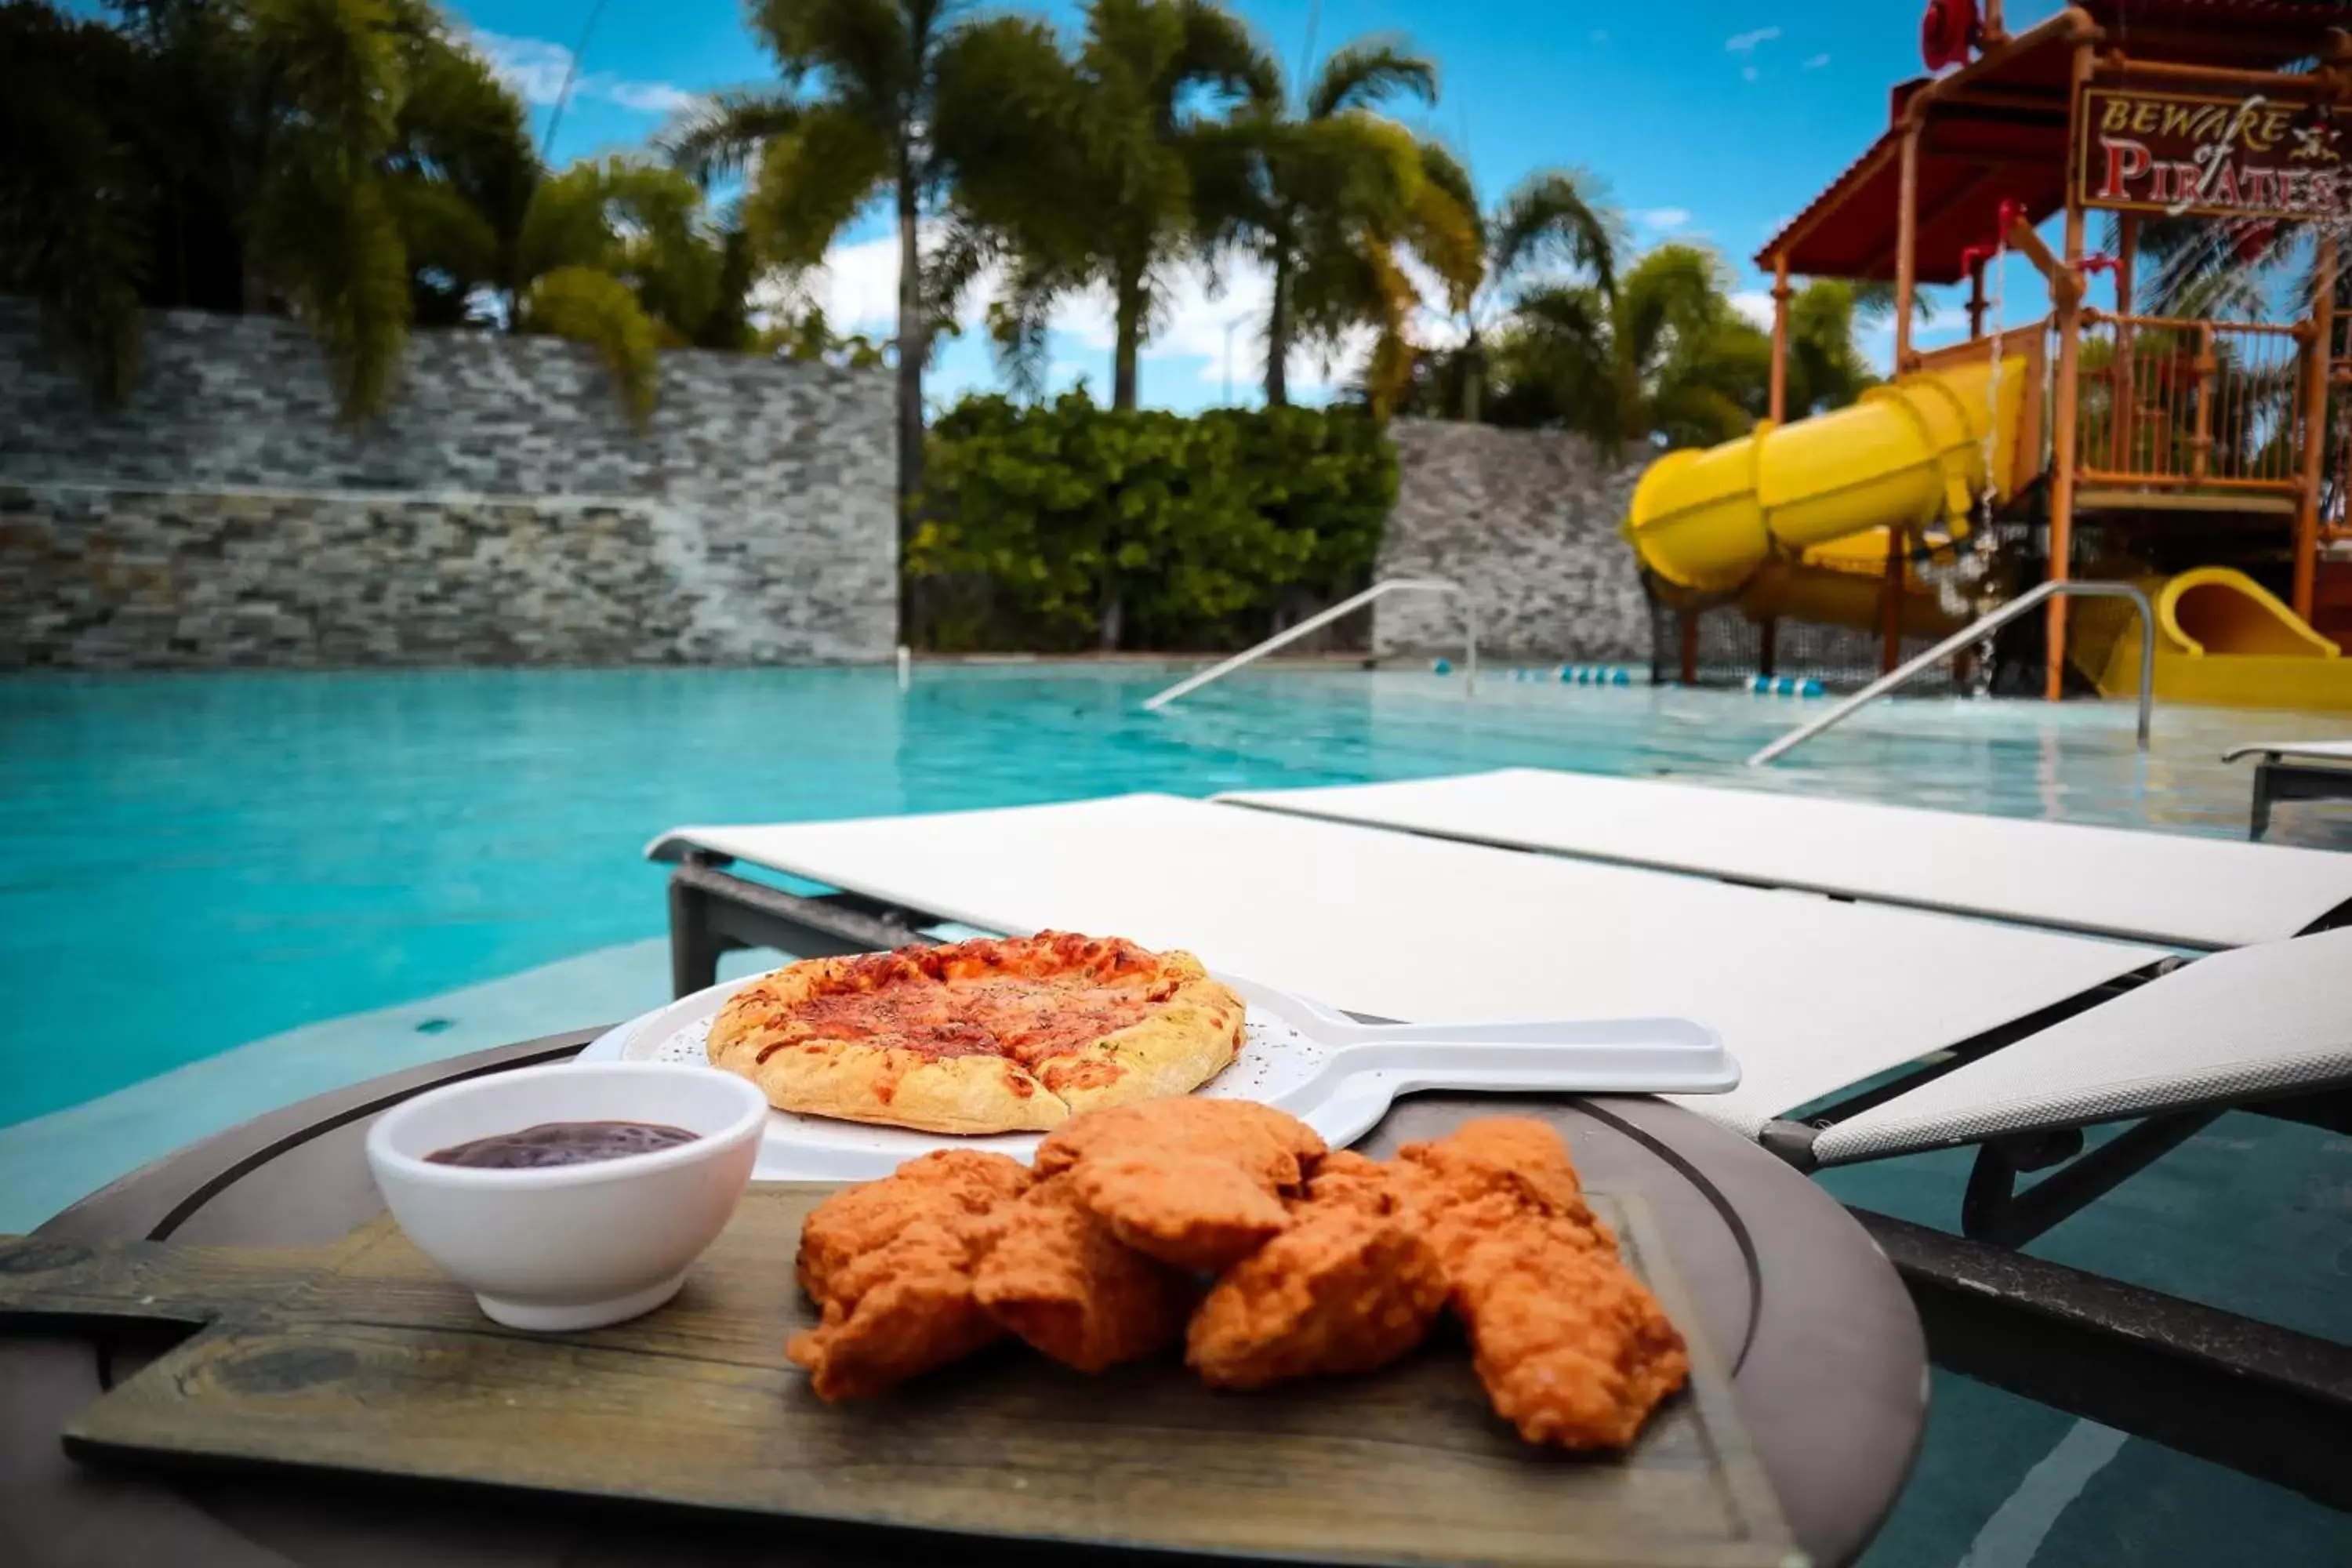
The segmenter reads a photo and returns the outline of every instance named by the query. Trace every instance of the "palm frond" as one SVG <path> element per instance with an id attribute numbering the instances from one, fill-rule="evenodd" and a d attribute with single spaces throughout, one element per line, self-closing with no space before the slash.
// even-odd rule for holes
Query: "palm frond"
<path id="1" fill-rule="evenodd" d="M 605 363 L 631 425 L 641 427 L 648 421 L 657 395 L 659 330 L 626 284 L 609 274 L 590 268 L 564 266 L 536 279 L 522 299 L 519 325 L 525 331 L 562 337 L 591 345 Z"/>
<path id="2" fill-rule="evenodd" d="M 1008 15 L 985 16 L 952 28 L 939 47 L 928 132 L 929 155 L 924 173 L 935 191 L 950 191 L 957 204 L 1008 228 L 1066 199 L 1075 153 L 1072 126 L 1077 113 L 1076 79 L 1052 28 L 1039 19 Z"/>
<path id="3" fill-rule="evenodd" d="M 1181 46 L 1175 67 L 1177 86 L 1211 83 L 1250 102 L 1269 103 L 1280 101 L 1283 87 L 1280 65 L 1248 23 L 1214 0 L 1175 0 L 1182 24 Z"/>
<path id="4" fill-rule="evenodd" d="M 102 110 L 113 90 L 129 92 L 139 81 L 142 61 L 110 28 L 74 20 L 44 6 L 0 5 L 0 145 L 10 150 L 0 160 L 0 289 L 36 296 L 47 328 L 68 347 L 100 403 L 118 403 L 128 395 L 136 373 L 141 324 L 139 286 L 146 269 L 152 192 L 134 153 Z"/>
<path id="5" fill-rule="evenodd" d="M 1508 195 L 1489 226 L 1489 273 L 1498 280 L 1536 267 L 1565 264 L 1591 275 L 1605 289 L 1612 286 L 1623 237 L 1622 217 L 1607 202 L 1599 181 L 1583 172 L 1553 169 L 1533 173 Z"/>
<path id="6" fill-rule="evenodd" d="M 597 160 L 583 160 L 540 183 L 526 211 L 518 243 L 514 279 L 525 287 L 531 279 L 566 266 L 609 269 L 617 264 L 619 243 L 612 229 L 606 209 L 608 195 L 604 165 Z"/>
<path id="7" fill-rule="evenodd" d="M 893 174 L 893 155 L 888 141 L 866 120 L 826 103 L 812 108 L 793 132 L 770 142 L 744 205 L 744 226 L 763 259 L 788 268 L 821 263 L 833 241 Z"/>
<path id="8" fill-rule="evenodd" d="M 392 7 L 383 0 L 250 0 L 255 46 L 294 113 L 279 127 L 257 198 L 250 227 L 260 267 L 285 290 L 326 355 L 343 418 L 357 420 L 382 408 L 404 347 L 411 310 L 409 269 L 400 223 L 379 165 L 393 146 L 404 83 Z"/>
<path id="9" fill-rule="evenodd" d="M 926 314 L 931 323 L 933 338 L 956 325 L 961 302 L 991 264 L 1004 255 L 1001 236 L 986 226 L 959 214 L 950 218 L 944 237 L 925 253 L 921 267 Z"/>
<path id="10" fill-rule="evenodd" d="M 389 396 L 405 343 L 411 316 L 410 275 L 398 216 L 383 178 L 364 171 L 356 174 L 331 160 L 289 148 L 257 198 L 254 236 L 271 272 L 325 356 L 342 419 L 354 422 L 381 411 Z"/>
<path id="11" fill-rule="evenodd" d="M 987 310 L 992 359 L 1016 395 L 1034 401 L 1045 393 L 1050 362 L 1048 332 L 1051 310 L 1056 292 L 1052 279 L 1018 272 Z"/>
<path id="12" fill-rule="evenodd" d="M 758 89 L 730 89 L 707 93 L 673 115 L 653 140 L 656 149 L 667 163 L 703 186 L 743 172 L 765 142 L 795 131 L 805 111 L 800 103 L 785 93 Z"/>
<path id="13" fill-rule="evenodd" d="M 1466 164 L 1445 144 L 1433 138 L 1423 138 L 1418 145 L 1423 177 L 1448 195 L 1478 223 L 1483 233 L 1485 224 L 1476 186 Z"/>
<path id="14" fill-rule="evenodd" d="M 1723 265 L 1713 253 L 1690 244 L 1671 243 L 1653 247 L 1625 274 L 1618 288 L 1617 327 L 1621 353 L 1631 364 L 1647 369 L 1673 334 L 1689 335 L 1706 329 L 1727 311 Z"/>
<path id="15" fill-rule="evenodd" d="M 1395 96 L 1410 97 L 1427 106 L 1436 103 L 1439 89 L 1437 66 L 1431 58 L 1411 52 L 1401 38 L 1378 37 L 1354 41 L 1328 57 L 1307 92 L 1304 118 L 1321 121 L 1347 110 L 1373 108 Z"/>
<path id="16" fill-rule="evenodd" d="M 909 108 L 919 104 L 931 48 L 950 8 L 935 0 L 752 0 L 750 12 L 754 26 L 775 57 L 787 86 L 795 87 L 807 79 L 819 79 L 824 99 L 838 109 L 859 114 L 879 129 L 899 123 Z"/>
<path id="17" fill-rule="evenodd" d="M 1894 281 L 1882 279 L 1865 279 L 1850 283 L 1856 316 L 1861 321 L 1874 326 L 1882 325 L 1893 319 L 1895 310 L 1896 292 Z M 1939 308 L 1932 290 L 1921 288 L 1914 288 L 1914 316 L 1917 321 L 1931 320 Z"/>

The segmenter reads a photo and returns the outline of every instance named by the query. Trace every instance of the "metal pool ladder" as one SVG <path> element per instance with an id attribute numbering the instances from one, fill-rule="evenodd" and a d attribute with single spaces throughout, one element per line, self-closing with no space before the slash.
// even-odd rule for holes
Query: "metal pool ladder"
<path id="1" fill-rule="evenodd" d="M 1478 623 L 1475 603 L 1460 584 L 1438 579 L 1393 578 L 1383 581 L 1219 663 L 1197 672 L 1148 699 L 1141 706 L 1153 711 L 1391 592 L 1414 591 L 1464 595 L 1465 630 L 1465 670 L 1467 697 L 1475 696 Z"/>
<path id="2" fill-rule="evenodd" d="M 2127 598 L 2136 604 L 2142 633 L 2137 734 L 2138 751 L 2149 751 L 2155 647 L 2155 626 L 2151 603 L 2143 589 L 2126 582 L 2069 581 L 2047 582 L 1993 611 L 1849 697 L 1826 712 L 1764 747 L 1747 759 L 1748 767 L 1768 764 L 1804 742 L 1840 722 L 1863 707 L 1895 690 L 1924 669 L 2052 598 L 2063 595 Z"/>

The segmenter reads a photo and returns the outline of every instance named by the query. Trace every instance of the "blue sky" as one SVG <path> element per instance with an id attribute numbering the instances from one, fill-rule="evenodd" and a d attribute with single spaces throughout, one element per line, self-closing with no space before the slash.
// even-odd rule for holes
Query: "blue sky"
<path id="1" fill-rule="evenodd" d="M 1408 115 L 1465 152 L 1490 200 L 1534 168 L 1578 165 L 1600 176 L 1644 245 L 1667 237 L 1712 244 L 1736 267 L 1748 310 L 1761 309 L 1763 280 L 1748 259 L 1779 223 L 1801 207 L 1884 129 L 1892 85 L 1920 72 L 1913 0 L 1680 0 L 1650 5 L 1514 0 L 1325 0 L 1313 22 L 1316 56 L 1361 34 L 1402 33 L 1442 63 L 1444 93 L 1434 111 Z M 608 0 L 579 62 L 580 78 L 551 148 L 556 160 L 640 145 L 687 93 L 767 78 L 769 65 L 732 0 Z M 1223 397 L 1228 340 L 1235 401 L 1247 401 L 1258 374 L 1251 279 L 1240 278 L 1216 300 L 1187 289 L 1143 365 L 1144 401 L 1189 409 Z M 541 128 L 594 0 L 469 0 L 451 6 L 530 99 Z M 887 217 L 876 212 L 847 232 L 820 289 L 836 323 L 887 328 L 895 267 Z M 1053 337 L 1056 384 L 1085 374 L 1098 393 L 1108 384 L 1109 352 L 1099 313 L 1075 302 Z M 1295 68 L 1307 43 L 1314 0 L 1236 0 L 1234 5 Z M 946 347 L 932 378 L 936 396 L 994 382 L 977 335 Z M 2055 10 L 2055 0 L 2014 0 L 2009 24 L 2019 28 Z M 2028 275 L 2012 277 L 2011 294 L 2041 310 L 2042 289 Z M 1921 337 L 1932 342 L 1958 330 L 1950 310 Z M 1075 26 L 1076 4 L 1033 6 Z"/>

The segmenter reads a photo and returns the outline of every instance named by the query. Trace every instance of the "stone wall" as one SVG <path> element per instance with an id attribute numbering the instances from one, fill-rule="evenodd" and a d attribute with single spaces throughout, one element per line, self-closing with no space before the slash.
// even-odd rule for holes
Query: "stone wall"
<path id="1" fill-rule="evenodd" d="M 68 368 L 46 353 L 28 307 L 0 300 L 0 667 L 506 662 L 845 661 L 887 658 L 897 634 L 893 388 L 887 374 L 694 351 L 664 353 L 659 402 L 649 429 L 633 432 L 593 353 L 568 342 L 470 332 L 416 334 L 391 410 L 358 430 L 339 427 L 315 347 L 293 322 L 175 312 L 149 318 L 138 391 L 121 411 L 98 411 Z"/>
<path id="2" fill-rule="evenodd" d="M 1398 420 L 1390 427 L 1400 458 L 1400 493 L 1382 543 L 1376 576 L 1437 576 L 1465 584 L 1478 603 L 1483 647 L 1498 658 L 1588 662 L 1646 660 L 1650 650 L 1647 609 L 1632 552 L 1617 531 L 1642 466 L 1637 453 L 1612 466 L 1582 437 L 1425 420 Z M 1393 594 L 1375 603 L 1373 651 L 1383 656 L 1442 651 L 1460 646 L 1460 609 L 1450 597 Z"/>

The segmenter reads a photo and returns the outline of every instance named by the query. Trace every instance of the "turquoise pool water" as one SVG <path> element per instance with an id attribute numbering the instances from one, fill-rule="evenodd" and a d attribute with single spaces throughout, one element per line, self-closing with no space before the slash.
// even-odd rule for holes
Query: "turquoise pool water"
<path id="1" fill-rule="evenodd" d="M 1879 706 L 1765 773 L 1739 760 L 1821 705 L 1730 693 L 1490 680 L 1466 703 L 1458 676 L 1286 671 L 1234 679 L 1160 716 L 1139 709 L 1169 668 L 1016 666 L 921 668 L 905 694 L 887 670 L 663 670 L 0 679 L 0 1231 L 21 1228 L 142 1160 L 270 1106 L 434 1056 L 624 1016 L 665 995 L 663 873 L 639 858 L 646 840 L 676 823 L 825 818 L 1044 801 L 1149 788 L 1183 794 L 1426 775 L 1512 763 L 1685 777 L 1958 809 L 2241 837 L 2250 780 L 2215 759 L 2233 741 L 2352 731 L 2299 716 L 2159 709 L 2154 752 L 2136 753 L 2126 710 L 2093 704 L 1911 702 Z M 2352 1519 L 2220 1468 L 1939 1372 L 1925 1451 L 1868 1566 L 2352 1562 Z M 2342 1340 L 2352 1336 L 2352 1138 L 2231 1114 L 2034 1245 L 2036 1253 Z M 1929 1224 L 1953 1225 L 1967 1160 L 1939 1153 L 1830 1173 L 1822 1183 L 1841 1198 Z M 2352 811 L 2296 805 L 2279 811 L 2276 840 L 2352 850 Z"/>
<path id="2" fill-rule="evenodd" d="M 2242 833 L 2248 780 L 2213 760 L 2223 742 L 2255 733 L 2310 733 L 2310 721 L 2178 710 L 2162 713 L 2153 758 L 2135 754 L 2123 710 L 2095 705 L 1919 703 L 1877 708 L 1766 773 L 1741 769 L 1744 754 L 1820 705 L 1714 691 L 1570 688 L 1488 679 L 1474 704 L 1453 679 L 1423 673 L 1280 672 L 1224 682 L 1160 715 L 1139 708 L 1170 671 L 1132 666 L 924 668 L 903 695 L 889 671 L 692 669 L 16 678 L 0 681 L 0 968 L 13 1003 L 0 1016 L 0 1127 L 61 1109 L 266 1035 L 468 985 L 663 931 L 660 874 L 638 858 L 646 839 L 674 823 L 876 816 L 1159 790 L 1181 794 L 1404 777 L 1520 763 L 1624 774 L 1672 773 L 1950 807 L 2231 835 Z M 2283 810 L 2280 838 L 2352 846 L 2352 824 L 2319 809 Z"/>

